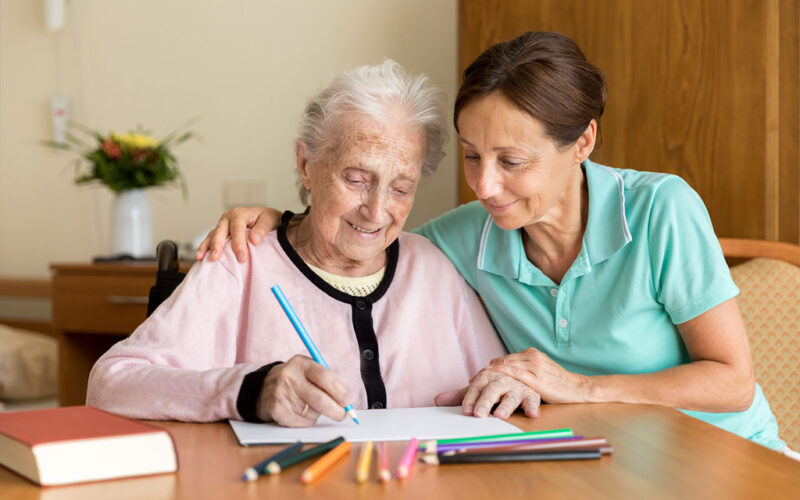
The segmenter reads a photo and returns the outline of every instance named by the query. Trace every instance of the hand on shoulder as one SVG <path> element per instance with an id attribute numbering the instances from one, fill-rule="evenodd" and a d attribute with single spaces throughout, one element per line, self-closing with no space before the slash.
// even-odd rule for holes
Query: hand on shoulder
<path id="1" fill-rule="evenodd" d="M 212 262 L 220 259 L 226 242 L 230 236 L 232 249 L 238 262 L 245 262 L 249 255 L 247 244 L 248 239 L 254 245 L 259 245 L 267 233 L 277 228 L 280 220 L 281 211 L 266 207 L 237 207 L 222 214 L 215 228 L 211 230 L 198 248 L 195 257 L 196 261 L 203 260 L 207 254 Z M 249 228 L 249 236 L 246 234 Z"/>

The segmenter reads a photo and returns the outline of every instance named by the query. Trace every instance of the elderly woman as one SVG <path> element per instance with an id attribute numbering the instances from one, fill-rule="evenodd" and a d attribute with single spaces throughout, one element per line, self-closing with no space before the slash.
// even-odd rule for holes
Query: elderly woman
<path id="1" fill-rule="evenodd" d="M 87 401 L 91 405 L 136 418 L 208 421 L 231 418 L 299 426 L 312 425 L 321 413 L 336 420 L 344 418 L 343 406 L 351 402 L 358 408 L 433 406 L 436 393 L 461 387 L 491 358 L 506 354 L 476 296 L 446 257 L 423 237 L 401 232 L 413 202 L 420 176 L 437 168 L 446 134 L 436 92 L 424 76 L 411 77 L 393 60 L 379 66 L 357 68 L 338 77 L 307 105 L 296 146 L 301 198 L 312 203 L 303 217 L 286 212 L 277 231 L 269 234 L 262 245 L 250 249 L 252 257 L 246 264 L 239 263 L 228 246 L 217 263 L 196 263 L 175 293 L 127 339 L 113 347 L 97 361 L 90 376 Z M 269 288 L 279 283 L 332 368 L 329 372 L 310 358 Z M 437 290 L 431 294 L 429 278 L 436 276 Z"/>
<path id="2" fill-rule="evenodd" d="M 783 450 L 775 419 L 760 387 L 754 382 L 747 336 L 735 298 L 738 291 L 731 279 L 706 210 L 698 195 L 677 176 L 604 167 L 587 159 L 595 146 L 606 97 L 605 79 L 571 39 L 555 33 L 532 32 L 489 48 L 467 68 L 455 104 L 454 121 L 464 153 L 464 176 L 478 199 L 424 225 L 418 231 L 441 249 L 481 297 L 510 354 L 494 361 L 474 378 L 468 388 L 438 396 L 437 404 L 463 404 L 464 413 L 485 417 L 499 400 L 494 416 L 506 417 L 520 404 L 515 383 L 520 380 L 548 402 L 628 402 L 667 405 L 769 447 Z M 262 209 L 227 215 L 200 251 L 219 247 L 227 232 L 228 217 L 234 218 L 231 228 L 261 216 L 249 238 L 255 242 L 274 221 L 270 211 Z M 234 234 L 234 250 L 242 249 L 243 233 Z M 521 403 L 527 414 L 533 414 L 526 401 Z"/>

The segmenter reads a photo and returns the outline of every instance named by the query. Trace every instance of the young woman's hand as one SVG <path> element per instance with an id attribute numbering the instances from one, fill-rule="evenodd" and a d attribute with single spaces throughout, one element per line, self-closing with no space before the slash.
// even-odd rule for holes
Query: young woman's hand
<path id="1" fill-rule="evenodd" d="M 509 376 L 523 383 L 538 393 L 542 399 L 550 403 L 590 402 L 590 377 L 574 373 L 566 370 L 546 355 L 534 348 L 529 348 L 522 351 L 494 359 L 486 369 Z"/>
<path id="2" fill-rule="evenodd" d="M 216 227 L 212 229 L 198 248 L 194 259 L 200 262 L 208 253 L 211 261 L 216 261 L 221 257 L 223 248 L 230 235 L 232 248 L 239 262 L 245 262 L 248 257 L 246 230 L 250 228 L 249 239 L 252 244 L 257 245 L 263 240 L 267 233 L 277 228 L 280 222 L 281 212 L 277 210 L 265 207 L 236 207 L 223 214 L 219 220 Z"/>
<path id="3" fill-rule="evenodd" d="M 539 407 L 541 400 L 540 396 L 532 389 L 514 378 L 495 371 L 487 367 L 482 370 L 471 379 L 469 386 L 459 390 L 442 393 L 436 396 L 435 404 L 439 406 L 450 406 L 462 404 L 463 414 L 483 418 L 491 414 L 500 419 L 507 419 L 517 408 L 521 408 L 526 416 L 533 418 L 538 417 Z M 497 407 L 491 412 L 496 403 Z"/>

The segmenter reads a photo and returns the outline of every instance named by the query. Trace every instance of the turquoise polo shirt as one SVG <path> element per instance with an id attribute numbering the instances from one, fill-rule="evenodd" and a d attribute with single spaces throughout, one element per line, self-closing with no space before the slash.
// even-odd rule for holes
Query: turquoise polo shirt
<path id="1" fill-rule="evenodd" d="M 587 375 L 651 373 L 691 361 L 676 327 L 738 294 L 704 205 L 698 195 L 679 176 L 609 168 L 587 160 L 583 165 L 588 184 L 589 200 L 588 220 L 581 251 L 559 285 L 555 283 L 526 258 L 520 230 L 501 230 L 477 201 L 463 205 L 416 229 L 440 248 L 481 297 L 498 332 L 511 353 L 533 346 L 570 371 Z M 758 384 L 752 405 L 747 411 L 730 413 L 684 411 L 690 415 L 774 449 L 782 449 L 786 444 L 778 438 L 777 423 Z"/>

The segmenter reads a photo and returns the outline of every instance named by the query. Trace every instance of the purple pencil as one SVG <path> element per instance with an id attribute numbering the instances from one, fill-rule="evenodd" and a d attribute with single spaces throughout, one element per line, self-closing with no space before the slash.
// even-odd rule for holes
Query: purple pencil
<path id="1" fill-rule="evenodd" d="M 499 443 L 496 447 L 477 448 L 445 451 L 439 451 L 440 455 L 470 454 L 481 453 L 509 453 L 561 451 L 575 450 L 598 449 L 604 454 L 610 454 L 613 450 L 605 438 L 599 437 L 576 440 L 565 440 L 553 442 L 535 442 L 518 445 L 508 446 Z"/>
<path id="2" fill-rule="evenodd" d="M 466 450 L 480 449 L 482 448 L 509 447 L 537 443 L 560 442 L 566 442 L 578 440 L 582 440 L 584 436 L 573 436 L 565 438 L 564 437 L 556 438 L 539 438 L 508 441 L 481 442 L 471 443 L 466 442 L 462 443 L 437 444 L 435 441 L 427 442 L 424 448 L 419 449 L 426 453 L 442 453 L 451 451 L 458 452 Z"/>

